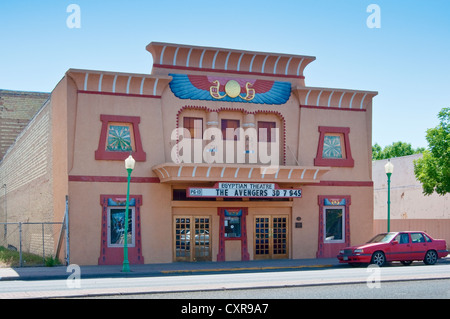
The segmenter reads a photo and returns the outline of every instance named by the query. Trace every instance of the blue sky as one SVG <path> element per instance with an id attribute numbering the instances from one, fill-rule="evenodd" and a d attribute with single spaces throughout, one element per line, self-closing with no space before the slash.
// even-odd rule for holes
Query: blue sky
<path id="1" fill-rule="evenodd" d="M 411 1 L 401 0 L 298 0 L 258 1 L 148 0 L 109 1 L 91 0 L 39 0 L 0 0 L 0 89 L 40 91 L 50 92 L 69 68 L 145 73 L 151 72 L 152 57 L 145 49 L 147 44 L 154 41 L 315 56 L 316 60 L 305 69 L 306 85 L 313 86 L 378 91 L 379 95 L 374 98 L 373 125 L 373 141 L 383 146 L 399 141 L 411 143 L 413 147 L 426 147 L 425 131 L 438 124 L 437 113 L 444 107 L 450 107 L 450 0 Z M 81 28 L 68 28 L 66 21 L 70 14 L 66 10 L 71 3 L 80 6 Z M 366 22 L 371 13 L 366 10 L 371 3 L 380 7 L 380 28 L 369 28 Z"/>

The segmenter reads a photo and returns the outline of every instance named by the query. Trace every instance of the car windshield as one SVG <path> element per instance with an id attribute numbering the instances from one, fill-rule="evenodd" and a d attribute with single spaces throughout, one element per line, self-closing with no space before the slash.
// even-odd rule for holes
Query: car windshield
<path id="1" fill-rule="evenodd" d="M 397 233 L 383 233 L 377 235 L 367 242 L 368 243 L 385 243 L 389 242 L 394 238 Z"/>

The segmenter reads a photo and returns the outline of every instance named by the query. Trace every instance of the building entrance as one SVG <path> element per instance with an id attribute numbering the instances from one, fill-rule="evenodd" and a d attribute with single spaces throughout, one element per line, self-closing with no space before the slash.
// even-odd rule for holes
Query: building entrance
<path id="1" fill-rule="evenodd" d="M 211 219 L 210 216 L 174 216 L 174 254 L 175 261 L 211 261 L 210 226 Z"/>
<path id="2" fill-rule="evenodd" d="M 289 236 L 288 232 L 289 228 L 289 215 L 263 215 L 254 217 L 254 259 L 278 259 L 289 258 Z"/>

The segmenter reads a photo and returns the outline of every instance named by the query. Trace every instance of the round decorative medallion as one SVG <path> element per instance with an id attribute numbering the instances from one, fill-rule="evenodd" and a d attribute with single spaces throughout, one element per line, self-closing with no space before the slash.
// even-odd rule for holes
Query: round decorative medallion
<path id="1" fill-rule="evenodd" d="M 238 96 L 241 92 L 241 88 L 239 83 L 238 82 L 234 80 L 231 80 L 227 82 L 225 86 L 225 90 L 226 94 L 232 98 L 234 98 Z"/>

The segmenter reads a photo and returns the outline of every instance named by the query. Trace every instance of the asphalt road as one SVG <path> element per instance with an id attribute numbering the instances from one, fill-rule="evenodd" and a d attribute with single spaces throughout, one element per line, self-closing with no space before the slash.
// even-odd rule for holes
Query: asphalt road
<path id="1" fill-rule="evenodd" d="M 99 296 L 94 298 L 102 299 L 106 298 L 111 299 L 182 299 L 186 300 L 199 299 L 241 299 L 245 300 L 252 299 L 257 299 L 261 300 L 266 299 L 450 299 L 450 279 L 442 279 L 438 280 L 400 281 L 382 282 L 377 288 L 376 286 L 370 287 L 365 283 L 357 284 L 321 285 L 293 287 L 254 289 L 221 290 L 180 292 L 174 293 L 170 292 L 166 293 L 140 294 L 134 295 Z"/>

